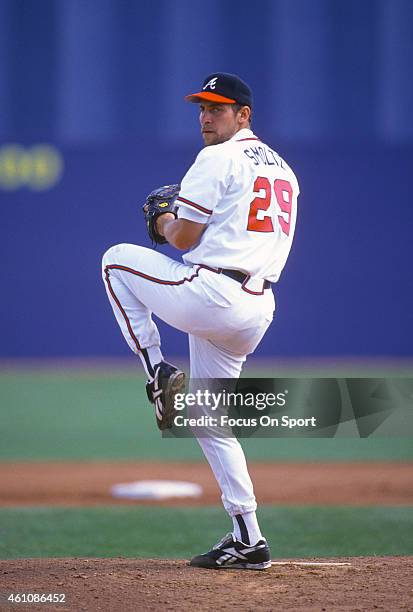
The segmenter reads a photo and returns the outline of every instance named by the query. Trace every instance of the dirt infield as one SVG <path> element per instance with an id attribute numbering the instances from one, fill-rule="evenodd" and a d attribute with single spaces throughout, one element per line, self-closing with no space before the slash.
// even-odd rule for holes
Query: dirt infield
<path id="1" fill-rule="evenodd" d="M 289 562 L 285 565 L 275 565 L 263 572 L 247 572 L 240 570 L 213 571 L 190 568 L 185 560 L 83 559 L 52 559 L 0 561 L 0 610 L 82 611 L 99 610 L 145 611 L 208 610 L 231 611 L 235 610 L 255 612 L 259 610 L 272 611 L 373 611 L 413 610 L 412 584 L 413 558 L 388 557 L 384 558 L 348 558 L 339 560 L 350 565 L 296 566 Z M 65 594 L 65 603 L 56 604 L 7 604 L 6 595 L 13 593 L 47 593 Z"/>
<path id="2" fill-rule="evenodd" d="M 310 559 L 305 559 L 303 566 L 289 560 L 261 572 L 248 572 L 237 570 L 214 571 L 190 568 L 186 560 L 134 559 L 117 558 L 113 559 L 25 559 L 0 561 L 0 610 L 45 611 L 112 611 L 187 610 L 252 611 L 331 611 L 413 610 L 412 582 L 413 557 L 364 558 L 358 557 L 327 560 L 314 558 L 315 565 L 309 565 Z M 137 463 L 0 463 L 0 506 L 41 505 L 80 506 L 118 504 L 142 504 L 155 502 L 114 500 L 110 495 L 110 488 L 115 483 L 151 479 L 187 480 L 203 485 L 203 494 L 200 498 L 163 501 L 162 505 L 220 504 L 219 491 L 208 466 L 202 463 Z M 348 463 L 342 464 L 256 463 L 249 466 L 259 503 L 290 504 L 413 505 L 412 464 L 394 463 Z M 61 603 L 7 603 L 9 593 L 65 594 L 65 601 Z"/>
<path id="3" fill-rule="evenodd" d="M 0 463 L 0 506 L 29 505 L 49 505 L 82 506 L 109 504 L 136 504 L 136 501 L 115 500 L 110 494 L 112 484 L 149 479 L 165 479 L 191 481 L 203 486 L 203 495 L 196 499 L 183 499 L 164 501 L 162 505 L 206 505 L 220 504 L 220 493 L 207 463 L 135 463 Z M 321 464 L 317 463 L 252 463 L 249 467 L 259 503 L 353 505 L 413 505 L 413 468 L 411 463 L 374 463 Z M 141 501 L 138 503 L 154 503 Z"/>

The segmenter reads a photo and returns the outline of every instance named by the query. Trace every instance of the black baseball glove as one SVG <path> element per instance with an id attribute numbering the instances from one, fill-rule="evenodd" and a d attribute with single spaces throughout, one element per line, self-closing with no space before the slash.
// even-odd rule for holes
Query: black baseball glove
<path id="1" fill-rule="evenodd" d="M 152 191 L 147 197 L 143 209 L 148 233 L 153 243 L 162 244 L 168 243 L 165 237 L 159 234 L 156 228 L 156 222 L 159 216 L 165 213 L 173 213 L 177 218 L 177 206 L 175 205 L 175 201 L 179 193 L 180 188 L 180 184 L 174 184 L 161 187 Z"/>

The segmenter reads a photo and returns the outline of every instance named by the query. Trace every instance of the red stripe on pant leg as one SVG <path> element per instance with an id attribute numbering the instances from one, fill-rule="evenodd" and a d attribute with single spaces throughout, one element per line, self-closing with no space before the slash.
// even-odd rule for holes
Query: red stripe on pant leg
<path id="1" fill-rule="evenodd" d="M 182 284 L 185 282 L 191 282 L 194 278 L 198 277 L 200 269 L 207 269 L 216 272 L 218 271 L 204 265 L 200 265 L 197 271 L 189 277 L 185 277 L 177 281 L 169 281 L 150 276 L 142 272 L 117 264 L 113 264 L 105 266 L 105 279 L 111 295 L 125 320 L 130 335 L 139 351 L 142 351 L 139 342 L 134 334 L 129 320 L 125 312 L 110 283 L 109 276 L 109 271 L 113 269 L 124 271 L 158 284 L 173 286 L 177 286 Z"/>
<path id="2" fill-rule="evenodd" d="M 186 282 L 190 282 L 199 275 L 199 269 L 191 276 L 175 281 L 159 279 L 160 278 L 150 276 L 142 272 L 120 265 L 114 264 L 106 266 L 105 271 L 112 269 L 115 269 L 125 271 L 155 283 L 160 284 L 172 286 L 177 286 L 182 284 Z M 207 266 L 199 266 L 202 268 Z"/>
<path id="3" fill-rule="evenodd" d="M 140 352 L 141 348 L 140 345 L 133 331 L 129 320 L 124 310 L 111 285 L 109 278 L 109 269 L 117 266 L 105 266 L 105 279 L 110 293 L 125 320 L 129 333 L 137 348 Z"/>

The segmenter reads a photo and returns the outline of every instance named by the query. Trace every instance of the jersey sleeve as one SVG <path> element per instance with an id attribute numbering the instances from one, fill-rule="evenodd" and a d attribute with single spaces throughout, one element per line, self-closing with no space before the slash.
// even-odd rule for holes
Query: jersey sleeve
<path id="1" fill-rule="evenodd" d="M 183 178 L 179 195 L 176 201 L 179 207 L 178 217 L 205 224 L 214 210 L 219 200 L 223 197 L 232 178 L 231 171 L 232 162 L 230 156 L 222 150 L 219 145 L 204 148 L 198 155 L 194 163 Z"/>

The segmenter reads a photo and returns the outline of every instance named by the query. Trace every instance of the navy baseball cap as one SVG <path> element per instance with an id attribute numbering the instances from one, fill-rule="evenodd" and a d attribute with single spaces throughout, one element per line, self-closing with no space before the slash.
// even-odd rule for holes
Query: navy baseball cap
<path id="1" fill-rule="evenodd" d="M 237 75 L 228 73 L 212 73 L 205 78 L 201 92 L 190 94 L 184 98 L 188 101 L 198 103 L 202 100 L 206 100 L 219 103 L 234 104 L 235 103 L 252 108 L 252 92 L 249 86 Z"/>

